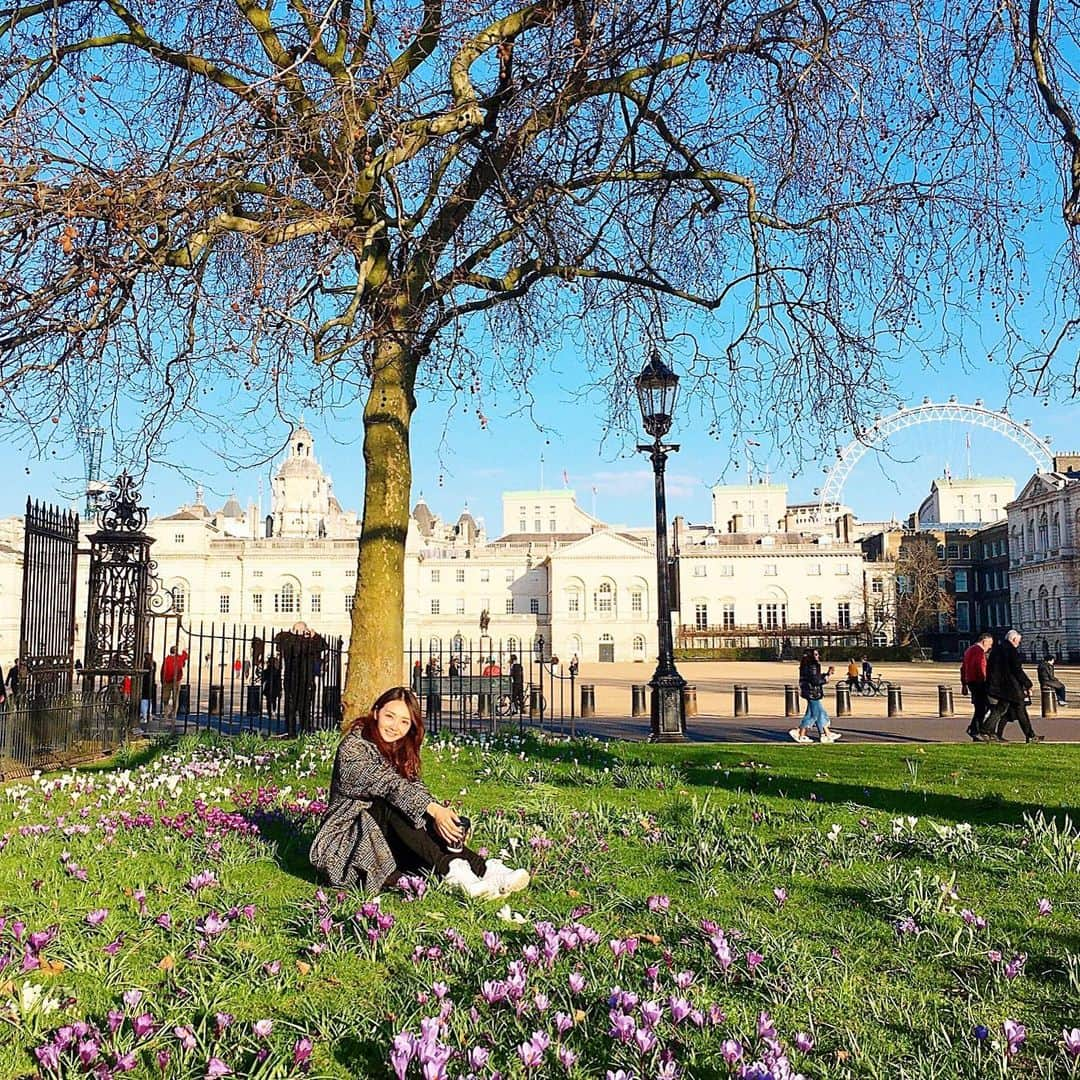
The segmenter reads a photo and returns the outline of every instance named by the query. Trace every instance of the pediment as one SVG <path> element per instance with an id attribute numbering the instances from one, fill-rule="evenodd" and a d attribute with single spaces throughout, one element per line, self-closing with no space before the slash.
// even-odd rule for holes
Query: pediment
<path id="1" fill-rule="evenodd" d="M 614 559 L 643 558 L 651 560 L 655 557 L 650 549 L 620 533 L 610 530 L 600 530 L 572 543 L 558 548 L 551 556 L 552 561 L 563 559 L 598 559 L 609 558 Z"/>
<path id="2" fill-rule="evenodd" d="M 1060 489 L 1062 485 L 1061 478 L 1056 474 L 1034 473 L 1012 502 L 1017 503 L 1042 496 Z"/>

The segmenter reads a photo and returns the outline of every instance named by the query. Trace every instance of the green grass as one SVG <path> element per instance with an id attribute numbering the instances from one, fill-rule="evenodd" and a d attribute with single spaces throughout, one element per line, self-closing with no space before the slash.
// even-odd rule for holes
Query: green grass
<path id="1" fill-rule="evenodd" d="M 34 1076 L 34 1049 L 77 1020 L 99 1027 L 106 1061 L 130 1049 L 131 1076 L 204 1077 L 215 1058 L 239 1076 L 386 1076 L 393 1037 L 449 1007 L 430 1046 L 452 1048 L 442 1076 L 468 1076 L 467 1048 L 489 1048 L 490 1060 L 475 1075 L 601 1077 L 618 1070 L 641 1079 L 663 1074 L 665 1049 L 678 1076 L 727 1076 L 769 1049 L 758 1035 L 758 1014 L 768 1013 L 793 1069 L 809 1077 L 1075 1077 L 1077 1064 L 1062 1045 L 1062 1030 L 1080 1026 L 1079 746 L 733 746 L 534 742 L 433 747 L 425 754 L 425 778 L 437 794 L 454 799 L 475 818 L 475 843 L 531 866 L 535 885 L 511 904 L 525 922 L 503 922 L 494 903 L 471 903 L 434 885 L 419 902 L 383 896 L 384 927 L 373 944 L 359 894 L 317 889 L 305 857 L 319 810 L 308 803 L 328 781 L 334 741 L 323 737 L 298 745 L 244 738 L 229 742 L 189 739 L 64 777 L 0 787 L 0 983 L 0 1077 Z M 640 1008 L 625 1007 L 647 1048 L 612 1038 L 608 999 L 614 986 L 664 1006 L 652 1047 Z M 547 936 L 577 921 L 599 934 L 599 943 L 530 962 L 529 947 L 541 947 Z M 523 958 L 526 988 L 518 1005 L 485 1001 L 483 984 L 507 980 L 509 962 Z M 517 1048 L 540 1030 L 552 1039 L 539 1065 L 526 1069 Z M 35 956 L 43 965 L 21 971 L 30 933 L 56 930 Z M 1007 1019 L 1025 1024 L 1027 1040 L 1008 1056 L 1001 1029 Z M 703 1026 L 669 1015 L 672 995 L 703 1011 Z M 294 1044 L 305 1036 L 314 1043 L 311 1063 L 294 1065 Z M 555 1056 L 559 1043 L 578 1055 L 568 1071 Z M 633 955 L 615 956 L 612 941 L 635 940 Z M 724 1060 L 729 1038 L 742 1045 L 741 1062 Z M 132 1020 L 144 1012 L 153 1029 L 137 1038 Z M 561 1038 L 553 1016 L 559 1010 L 575 1021 Z M 207 870 L 215 882 L 194 891 L 187 882 Z M 91 1075 L 64 1054 L 63 1075 Z M 572 971 L 587 981 L 579 996 L 567 989 Z M 813 1039 L 811 1050 L 792 1049 L 797 1031 Z M 269 1037 L 251 1032 L 258 1019 L 274 1021 Z M 668 911 L 650 911 L 649 897 L 669 897 Z M 213 912 L 226 926 L 213 935 L 204 920 Z M 695 973 L 685 991 L 674 983 L 680 970 Z M 121 995 L 135 988 L 143 997 L 126 1008 Z M 126 1011 L 107 1036 L 109 1010 Z M 88 925 L 87 913 L 106 909 L 101 925 Z M 484 932 L 500 935 L 494 952 Z"/>

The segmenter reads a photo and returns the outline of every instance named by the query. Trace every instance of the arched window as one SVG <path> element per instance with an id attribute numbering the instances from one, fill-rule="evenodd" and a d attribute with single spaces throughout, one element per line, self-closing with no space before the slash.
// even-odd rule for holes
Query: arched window
<path id="1" fill-rule="evenodd" d="M 1029 519 L 1027 523 L 1026 553 L 1033 554 L 1036 552 L 1035 536 L 1035 528 L 1034 521 Z"/>
<path id="2" fill-rule="evenodd" d="M 614 647 L 614 637 L 609 633 L 602 633 L 599 639 L 598 646 L 598 660 L 601 662 L 614 662 L 615 658 Z"/>
<path id="3" fill-rule="evenodd" d="M 599 613 L 609 614 L 614 612 L 615 606 L 615 594 L 613 585 L 607 581 L 603 581 L 594 594 L 594 610 Z"/>
<path id="4" fill-rule="evenodd" d="M 512 636 L 507 638 L 505 648 L 508 654 L 517 654 L 518 650 L 518 639 Z"/>
<path id="5" fill-rule="evenodd" d="M 299 611 L 299 590 L 291 581 L 285 581 L 279 591 L 275 594 L 274 607 L 276 613 L 285 614 L 291 614 Z"/>
<path id="6" fill-rule="evenodd" d="M 646 641 L 644 635 L 634 635 L 632 648 L 635 661 L 645 659 Z"/>
<path id="7" fill-rule="evenodd" d="M 1059 548 L 1061 544 L 1061 538 L 1060 515 L 1056 511 L 1051 521 L 1050 534 L 1050 546 L 1053 550 Z"/>
<path id="8" fill-rule="evenodd" d="M 189 609 L 189 596 L 186 584 L 179 583 L 172 586 L 169 591 L 172 599 L 172 614 L 183 615 Z"/>
<path id="9" fill-rule="evenodd" d="M 1048 518 L 1045 512 L 1039 517 L 1038 528 L 1038 549 L 1045 552 L 1049 547 L 1049 535 Z"/>

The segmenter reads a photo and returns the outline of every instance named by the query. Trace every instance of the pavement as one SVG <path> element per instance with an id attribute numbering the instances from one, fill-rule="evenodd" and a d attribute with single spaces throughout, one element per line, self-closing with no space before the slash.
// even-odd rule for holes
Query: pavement
<path id="1" fill-rule="evenodd" d="M 970 743 L 965 731 L 971 716 L 970 698 L 962 696 L 957 663 L 886 663 L 875 666 L 874 675 L 901 687 L 903 714 L 888 717 L 886 696 L 866 698 L 853 694 L 851 716 L 836 717 L 835 679 L 846 681 L 846 664 L 836 663 L 836 670 L 823 700 L 834 730 L 842 733 L 842 742 L 883 743 Z M 695 690 L 698 713 L 687 718 L 687 740 L 698 742 L 791 742 L 788 732 L 799 720 L 784 716 L 785 686 L 797 684 L 797 664 L 786 662 L 683 662 L 678 665 L 680 673 Z M 619 739 L 647 739 L 650 731 L 648 717 L 631 717 L 632 685 L 647 683 L 652 674 L 651 666 L 638 663 L 610 664 L 582 664 L 578 684 L 594 686 L 596 717 L 573 720 L 574 732 Z M 1029 712 L 1034 730 L 1049 742 L 1080 742 L 1080 667 L 1058 666 L 1058 675 L 1068 688 L 1067 703 L 1054 716 L 1041 717 L 1038 685 Z M 734 686 L 747 686 L 749 709 L 747 716 L 733 716 Z M 954 716 L 938 716 L 938 687 L 952 687 Z M 1013 724 L 1004 732 L 1007 740 L 1024 744 L 1023 733 Z M 544 727 L 569 732 L 571 720 L 557 718 Z"/>

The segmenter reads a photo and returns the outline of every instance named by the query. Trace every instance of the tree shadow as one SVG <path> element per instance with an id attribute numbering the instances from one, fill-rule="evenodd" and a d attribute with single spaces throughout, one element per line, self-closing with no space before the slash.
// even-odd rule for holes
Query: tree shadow
<path id="1" fill-rule="evenodd" d="M 278 811 L 253 810 L 244 812 L 243 817 L 258 828 L 260 835 L 272 848 L 275 859 L 281 869 L 294 877 L 312 884 L 319 884 L 319 878 L 309 859 L 309 855 L 312 839 L 307 830 L 299 829 L 294 819 Z"/>
<path id="2" fill-rule="evenodd" d="M 895 814 L 925 814 L 958 822 L 1017 825 L 1025 813 L 1034 814 L 1038 812 L 1062 826 L 1068 816 L 1075 825 L 1080 822 L 1080 806 L 1049 808 L 1037 803 L 1007 800 L 998 795 L 966 796 L 926 791 L 916 791 L 844 782 L 821 776 L 805 777 L 788 774 L 773 767 L 763 773 L 712 769 L 693 764 L 682 764 L 681 769 L 687 784 L 731 791 L 748 791 L 754 794 L 826 804 L 851 804 Z"/>

